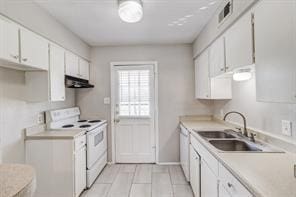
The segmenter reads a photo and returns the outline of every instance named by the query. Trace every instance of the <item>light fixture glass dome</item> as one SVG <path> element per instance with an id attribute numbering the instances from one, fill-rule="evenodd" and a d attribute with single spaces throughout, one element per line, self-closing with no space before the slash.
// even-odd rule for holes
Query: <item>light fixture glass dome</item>
<path id="1" fill-rule="evenodd" d="M 119 7 L 118 12 L 121 19 L 125 22 L 130 23 L 134 23 L 138 22 L 142 19 L 143 15 L 143 9 L 142 2 L 139 0 L 120 0 L 119 3 Z"/>
<path id="2" fill-rule="evenodd" d="M 235 71 L 234 70 L 233 79 L 235 81 L 244 81 L 248 80 L 252 78 L 252 73 L 250 68 L 245 68 L 247 69 L 239 69 Z"/>

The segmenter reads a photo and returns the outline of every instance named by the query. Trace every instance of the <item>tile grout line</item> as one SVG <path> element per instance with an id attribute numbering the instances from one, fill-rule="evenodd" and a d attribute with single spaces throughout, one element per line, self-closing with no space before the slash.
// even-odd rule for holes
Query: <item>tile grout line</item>
<path id="1" fill-rule="evenodd" d="M 171 173 L 171 166 L 168 166 L 168 169 L 169 173 L 168 173 L 170 177 L 171 185 L 172 192 L 173 196 L 171 197 L 175 197 L 175 195 L 174 191 L 172 178 Z"/>
<path id="2" fill-rule="evenodd" d="M 120 167 L 119 168 L 117 171 L 117 173 L 111 184 L 109 189 L 107 193 L 107 196 L 105 197 L 108 197 L 110 193 L 112 187 L 118 175 L 119 175 Z M 115 163 L 114 165 L 116 165 Z"/>
<path id="3" fill-rule="evenodd" d="M 130 197 L 132 187 L 135 176 L 136 170 L 138 166 L 136 163 L 136 167 L 134 173 L 133 171 L 133 176 L 129 190 L 128 197 Z"/>

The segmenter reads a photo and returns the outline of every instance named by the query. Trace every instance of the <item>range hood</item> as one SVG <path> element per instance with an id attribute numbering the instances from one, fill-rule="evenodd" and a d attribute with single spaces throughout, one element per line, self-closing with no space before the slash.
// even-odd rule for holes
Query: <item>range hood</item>
<path id="1" fill-rule="evenodd" d="M 90 85 L 88 80 L 78 78 L 66 75 L 65 78 L 65 84 L 67 88 L 94 88 L 94 85 L 91 84 Z"/>

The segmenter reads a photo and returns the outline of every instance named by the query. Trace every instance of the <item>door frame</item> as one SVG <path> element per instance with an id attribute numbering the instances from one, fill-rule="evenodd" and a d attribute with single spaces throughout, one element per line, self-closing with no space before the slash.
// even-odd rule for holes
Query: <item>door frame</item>
<path id="1" fill-rule="evenodd" d="M 115 108 L 115 88 L 116 90 L 115 81 L 115 71 L 116 66 L 135 66 L 148 65 L 152 65 L 153 67 L 154 73 L 154 121 L 155 143 L 155 161 L 158 165 L 159 161 L 159 137 L 158 116 L 158 62 L 156 61 L 125 61 L 119 62 L 111 62 L 110 65 L 110 70 L 111 78 L 110 76 L 111 82 L 110 80 L 111 88 L 111 132 L 112 154 L 112 159 L 111 163 L 113 164 L 116 163 L 116 153 L 115 132 L 115 121 L 114 123 L 115 116 L 114 112 Z"/>

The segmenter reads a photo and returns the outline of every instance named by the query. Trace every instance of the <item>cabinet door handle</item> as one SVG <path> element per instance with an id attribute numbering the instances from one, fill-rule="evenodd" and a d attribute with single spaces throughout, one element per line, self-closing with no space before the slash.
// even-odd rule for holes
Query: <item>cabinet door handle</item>
<path id="1" fill-rule="evenodd" d="M 224 68 L 221 68 L 220 71 L 224 71 Z"/>
<path id="2" fill-rule="evenodd" d="M 10 56 L 15 59 L 18 59 L 20 57 L 17 55 L 13 55 L 11 54 Z"/>
<path id="3" fill-rule="evenodd" d="M 233 185 L 232 184 L 228 182 L 227 185 L 230 189 Z"/>
<path id="4" fill-rule="evenodd" d="M 28 59 L 26 58 L 22 58 L 22 59 L 25 63 Z"/>

